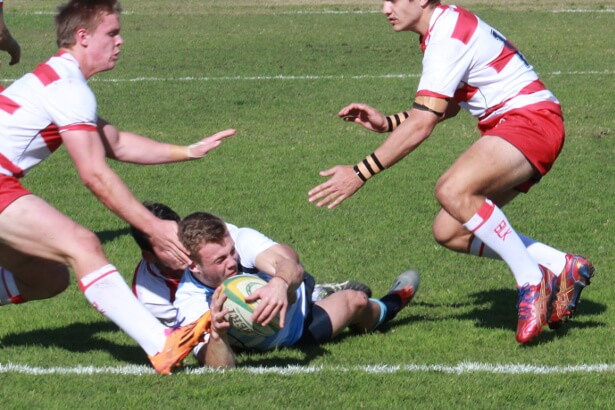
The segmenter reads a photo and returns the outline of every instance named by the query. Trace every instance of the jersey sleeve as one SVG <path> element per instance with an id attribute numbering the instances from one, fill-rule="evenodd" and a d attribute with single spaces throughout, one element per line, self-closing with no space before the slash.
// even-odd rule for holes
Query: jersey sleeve
<path id="1" fill-rule="evenodd" d="M 95 96 L 89 87 L 84 83 L 72 80 L 60 80 L 49 86 L 46 90 L 48 104 L 46 106 L 53 123 L 57 125 L 60 132 L 76 129 L 96 129 L 97 115 L 97 105 Z"/>
<path id="2" fill-rule="evenodd" d="M 247 268 L 254 268 L 256 259 L 258 255 L 277 243 L 263 234 L 256 230 L 251 228 L 236 228 L 234 239 L 237 252 L 240 257 L 240 261 L 241 265 Z"/>

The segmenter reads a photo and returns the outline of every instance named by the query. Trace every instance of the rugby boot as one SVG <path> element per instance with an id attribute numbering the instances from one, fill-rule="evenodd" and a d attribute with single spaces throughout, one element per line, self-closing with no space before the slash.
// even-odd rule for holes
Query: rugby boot
<path id="1" fill-rule="evenodd" d="M 420 281 L 420 276 L 418 272 L 414 270 L 407 270 L 399 275 L 395 280 L 390 290 L 386 295 L 397 295 L 401 300 L 399 311 L 409 304 L 418 290 Z"/>
<path id="2" fill-rule="evenodd" d="M 535 339 L 542 331 L 543 326 L 547 323 L 547 310 L 551 295 L 551 285 L 553 274 L 545 267 L 539 265 L 543 275 L 541 281 L 536 285 L 525 284 L 524 286 L 518 287 L 519 293 L 519 297 L 517 305 L 519 316 L 516 333 L 516 339 L 519 343 L 524 344 L 528 343 Z"/>
<path id="3" fill-rule="evenodd" d="M 148 357 L 156 372 L 160 374 L 167 375 L 171 373 L 173 369 L 181 366 L 185 357 L 189 354 L 196 345 L 204 340 L 204 333 L 209 332 L 211 328 L 211 312 L 208 311 L 191 324 L 171 330 L 166 340 L 165 345 L 162 351 L 154 355 Z"/>
<path id="4" fill-rule="evenodd" d="M 572 317 L 576 312 L 582 290 L 590 283 L 590 279 L 593 277 L 595 269 L 592 263 L 586 258 L 579 255 L 567 254 L 565 267 L 559 276 L 553 278 L 552 287 L 552 292 L 551 313 L 548 322 L 550 329 L 557 329 L 562 323 Z"/>
<path id="5" fill-rule="evenodd" d="M 316 284 L 314 291 L 312 295 L 312 301 L 315 302 L 319 301 L 327 297 L 336 292 L 344 290 L 353 290 L 360 291 L 366 294 L 368 298 L 372 296 L 372 292 L 369 286 L 352 280 L 338 283 L 330 283 Z"/>

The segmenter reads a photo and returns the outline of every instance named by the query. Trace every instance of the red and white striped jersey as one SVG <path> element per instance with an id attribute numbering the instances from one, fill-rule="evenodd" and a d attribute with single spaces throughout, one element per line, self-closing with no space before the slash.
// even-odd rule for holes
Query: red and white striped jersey
<path id="1" fill-rule="evenodd" d="M 162 274 L 158 268 L 154 264 L 150 263 L 143 259 L 137 266 L 134 273 L 132 285 L 132 290 L 137 298 L 150 312 L 154 316 L 165 325 L 170 327 L 174 325 L 176 321 L 177 311 L 173 304 L 180 279 L 170 278 Z"/>
<path id="2" fill-rule="evenodd" d="M 546 88 L 525 58 L 507 38 L 472 13 L 460 7 L 440 5 L 435 10 L 431 18 L 428 33 L 421 38 L 421 48 L 424 53 L 422 75 L 419 83 L 417 95 L 444 98 L 452 98 L 472 115 L 482 120 L 493 115 L 498 116 L 510 110 L 545 101 L 559 103 L 555 96 Z"/>
<path id="3" fill-rule="evenodd" d="M 61 132 L 68 130 L 96 130 L 97 114 L 96 99 L 80 70 L 77 60 L 69 53 L 61 51 L 46 62 L 37 66 L 34 71 L 20 78 L 0 93 L 0 173 L 11 176 L 21 177 L 56 150 L 61 144 Z"/>

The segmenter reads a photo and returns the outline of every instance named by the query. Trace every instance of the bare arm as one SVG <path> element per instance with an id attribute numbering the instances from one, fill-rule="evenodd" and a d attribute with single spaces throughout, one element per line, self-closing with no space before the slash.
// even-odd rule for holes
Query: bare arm
<path id="1" fill-rule="evenodd" d="M 444 116 L 427 110 L 413 108 L 408 111 L 409 117 L 396 128 L 374 153 L 383 169 L 390 167 L 415 150 L 423 141 L 429 137 L 437 124 Z M 364 182 L 353 167 L 339 165 L 319 173 L 324 177 L 331 177 L 326 181 L 308 192 L 309 202 L 315 202 L 318 207 L 326 205 L 330 210 L 352 195 L 363 186 Z M 381 121 L 385 117 L 381 114 L 377 115 L 373 113 L 368 117 L 379 124 L 371 123 L 375 129 L 379 129 Z M 446 112 L 448 104 L 447 100 L 439 100 L 441 105 L 436 106 L 440 113 Z"/>
<path id="2" fill-rule="evenodd" d="M 177 224 L 173 221 L 168 221 L 157 218 L 139 202 L 126 185 L 116 173 L 110 169 L 105 160 L 105 152 L 97 131 L 75 130 L 62 132 L 62 139 L 84 185 L 110 210 L 129 224 L 147 235 L 157 255 L 167 264 L 181 260 L 183 266 L 187 266 L 190 261 L 187 256 L 187 252 L 177 237 Z"/>
<path id="3" fill-rule="evenodd" d="M 232 129 L 222 131 L 188 146 L 180 146 L 156 141 L 129 131 L 120 131 L 114 126 L 103 119 L 99 118 L 97 126 L 105 147 L 106 156 L 124 162 L 128 162 L 146 165 L 176 162 L 192 160 L 201 158 L 221 144 L 223 139 L 233 136 L 236 131 Z"/>
<path id="4" fill-rule="evenodd" d="M 289 303 L 294 303 L 295 299 L 295 293 L 297 289 L 303 281 L 304 269 L 299 260 L 298 256 L 294 250 L 288 246 L 283 244 L 277 244 L 272 246 L 257 256 L 255 263 L 256 268 L 260 271 L 273 276 L 269 283 L 246 299 L 246 301 L 251 302 L 261 298 L 261 303 L 253 314 L 253 320 L 264 325 L 268 324 L 279 314 L 280 319 L 279 323 L 282 328 L 285 324 L 286 313 Z"/>
<path id="5" fill-rule="evenodd" d="M 235 357 L 228 340 L 227 333 L 231 323 L 224 317 L 229 311 L 221 309 L 227 296 L 222 292 L 219 286 L 214 293 L 210 307 L 212 316 L 212 325 L 209 340 L 198 353 L 197 358 L 199 364 L 208 366 L 214 368 L 231 368 L 235 367 Z"/>

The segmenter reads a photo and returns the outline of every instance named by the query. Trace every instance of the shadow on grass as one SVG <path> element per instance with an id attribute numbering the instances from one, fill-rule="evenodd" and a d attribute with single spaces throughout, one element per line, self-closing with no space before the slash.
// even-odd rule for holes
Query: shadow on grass
<path id="1" fill-rule="evenodd" d="M 482 328 L 501 329 L 510 330 L 513 334 L 516 330 L 518 315 L 516 305 L 519 292 L 513 289 L 495 289 L 472 293 L 468 295 L 471 300 L 460 303 L 445 303 L 413 302 L 408 308 L 418 307 L 422 312 L 426 310 L 436 310 L 437 314 L 426 314 L 408 316 L 397 318 L 383 326 L 379 331 L 386 333 L 392 328 L 422 321 L 429 321 L 434 322 L 448 320 L 472 321 L 476 327 Z M 530 346 L 547 342 L 566 335 L 572 329 L 588 329 L 607 326 L 604 322 L 597 320 L 588 320 L 578 321 L 573 318 L 552 331 L 546 325 L 540 337 L 535 341 L 524 346 Z M 581 299 L 576 315 L 583 317 L 596 317 L 607 311 L 607 306 L 585 297 Z M 453 313 L 458 310 L 463 310 L 463 313 Z"/>
<path id="2" fill-rule="evenodd" d="M 308 366 L 312 361 L 319 357 L 330 354 L 326 347 L 328 344 L 336 342 L 337 338 L 332 341 L 321 345 L 313 345 L 309 346 L 301 345 L 288 348 L 283 348 L 275 352 L 278 357 L 271 357 L 271 351 L 265 352 L 238 352 L 238 367 L 248 366 L 265 368 L 270 367 L 304 366 Z M 295 356 L 297 351 L 301 352 L 304 357 L 280 357 L 286 352 Z"/>
<path id="3" fill-rule="evenodd" d="M 518 318 L 516 305 L 518 296 L 518 291 L 510 289 L 496 289 L 487 291 L 473 293 L 469 295 L 474 301 L 475 308 L 466 313 L 454 316 L 455 319 L 462 320 L 473 320 L 477 327 L 494 328 L 505 328 L 515 330 Z M 606 312 L 606 305 L 594 302 L 587 298 L 581 300 L 579 304 L 578 313 L 583 316 L 596 316 Z M 571 328 L 591 328 L 605 325 L 599 322 L 595 321 L 578 322 L 570 320 L 557 329 L 557 333 L 565 333 Z"/>
<path id="4" fill-rule="evenodd" d="M 126 228 L 111 230 L 97 231 L 95 233 L 102 244 L 112 241 L 119 237 L 130 234 L 130 230 L 127 226 Z"/>
<path id="5" fill-rule="evenodd" d="M 63 327 L 52 329 L 41 329 L 18 333 L 12 333 L 0 338 L 0 344 L 3 348 L 15 346 L 30 346 L 46 348 L 58 348 L 77 353 L 86 353 L 92 351 L 102 351 L 109 352 L 115 359 L 135 364 L 143 364 L 147 362 L 146 356 L 142 349 L 137 346 L 127 346 L 103 339 L 100 334 L 119 331 L 118 327 L 111 322 L 99 322 L 95 323 L 76 323 Z"/>

